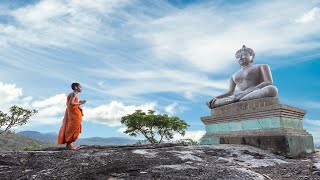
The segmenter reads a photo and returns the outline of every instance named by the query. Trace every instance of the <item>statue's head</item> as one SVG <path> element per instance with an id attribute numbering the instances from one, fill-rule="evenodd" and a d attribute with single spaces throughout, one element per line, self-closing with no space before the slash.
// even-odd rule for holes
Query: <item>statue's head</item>
<path id="1" fill-rule="evenodd" d="M 240 65 L 245 65 L 253 62 L 255 55 L 254 51 L 250 48 L 247 48 L 244 44 L 241 49 L 236 52 L 235 56 L 237 60 Z"/>

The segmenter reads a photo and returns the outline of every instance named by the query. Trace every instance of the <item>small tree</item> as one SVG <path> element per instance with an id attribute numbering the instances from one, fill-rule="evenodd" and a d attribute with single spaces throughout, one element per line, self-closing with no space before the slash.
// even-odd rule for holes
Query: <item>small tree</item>
<path id="1" fill-rule="evenodd" d="M 2 113 L 4 112 L 0 111 L 0 128 L 5 126 L 5 130 L 2 132 L 0 132 L 0 134 L 7 131 L 11 128 L 17 126 L 25 125 L 30 117 L 38 112 L 37 110 L 30 110 L 19 107 L 15 105 L 11 107 L 10 108 L 9 113 Z"/>
<path id="2" fill-rule="evenodd" d="M 133 114 L 129 114 L 121 118 L 121 123 L 127 126 L 127 129 L 123 132 L 135 137 L 140 134 L 141 134 L 152 144 L 158 143 L 162 143 L 164 139 L 169 140 L 173 138 L 173 133 L 176 132 L 184 136 L 185 135 L 185 131 L 189 125 L 183 120 L 177 117 L 171 117 L 167 114 L 161 115 L 156 115 L 154 110 L 149 110 L 147 114 L 141 110 L 136 110 Z M 156 135 L 160 136 L 159 140 L 156 139 Z"/>

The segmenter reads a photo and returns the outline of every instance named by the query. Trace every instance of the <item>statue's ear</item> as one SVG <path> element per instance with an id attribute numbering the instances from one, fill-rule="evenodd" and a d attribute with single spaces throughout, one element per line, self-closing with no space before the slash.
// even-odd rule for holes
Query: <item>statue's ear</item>
<path id="1" fill-rule="evenodd" d="M 253 56 L 250 62 L 252 63 L 254 59 L 254 58 Z"/>
<path id="2" fill-rule="evenodd" d="M 252 63 L 254 61 L 255 55 L 256 54 L 250 54 L 250 55 L 252 58 L 250 62 Z"/>

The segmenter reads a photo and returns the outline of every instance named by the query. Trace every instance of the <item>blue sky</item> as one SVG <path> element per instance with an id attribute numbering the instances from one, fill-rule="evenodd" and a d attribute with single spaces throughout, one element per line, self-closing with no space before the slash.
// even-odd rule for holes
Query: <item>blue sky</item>
<path id="1" fill-rule="evenodd" d="M 244 44 L 256 51 L 255 63 L 259 64 L 268 63 L 272 69 L 274 84 L 278 87 L 280 102 L 307 110 L 307 114 L 304 120 L 304 127 L 314 135 L 315 141 L 320 141 L 320 84 L 319 80 L 320 56 L 320 1 L 247 1 L 243 4 L 236 1 L 199 1 L 165 0 L 161 1 L 123 0 L 29 0 L 19 1 L 6 0 L 0 2 L 0 99 L 0 110 L 7 111 L 10 106 L 15 104 L 28 108 L 38 109 L 39 113 L 31 119 L 27 125 L 17 128 L 16 131 L 35 130 L 42 132 L 58 132 L 64 112 L 66 96 L 71 90 L 69 85 L 73 82 L 80 82 L 83 86 L 83 91 L 78 97 L 88 100 L 84 107 L 83 132 L 80 137 L 99 136 L 103 137 L 118 136 L 127 137 L 122 131 L 124 127 L 120 124 L 120 118 L 136 109 L 153 110 L 182 118 L 191 125 L 187 133 L 187 137 L 200 138 L 204 132 L 204 127 L 199 117 L 210 115 L 210 110 L 204 105 L 207 100 L 226 91 L 228 87 L 228 77 L 240 68 L 233 55 Z"/>

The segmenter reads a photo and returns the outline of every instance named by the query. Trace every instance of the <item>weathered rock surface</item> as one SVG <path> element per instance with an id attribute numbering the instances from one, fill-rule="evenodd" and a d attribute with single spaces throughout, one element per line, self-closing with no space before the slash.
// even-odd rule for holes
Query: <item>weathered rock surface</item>
<path id="1" fill-rule="evenodd" d="M 0 179 L 98 179 L 184 179 L 235 179 L 239 180 L 260 179 L 320 179 L 319 172 L 317 166 L 319 153 L 317 153 L 296 159 L 275 155 L 267 151 L 244 145 L 221 145 L 181 146 L 170 144 L 166 144 L 159 146 L 83 146 L 81 150 L 77 151 L 65 150 L 61 148 L 50 148 L 40 151 L 0 151 Z"/>

